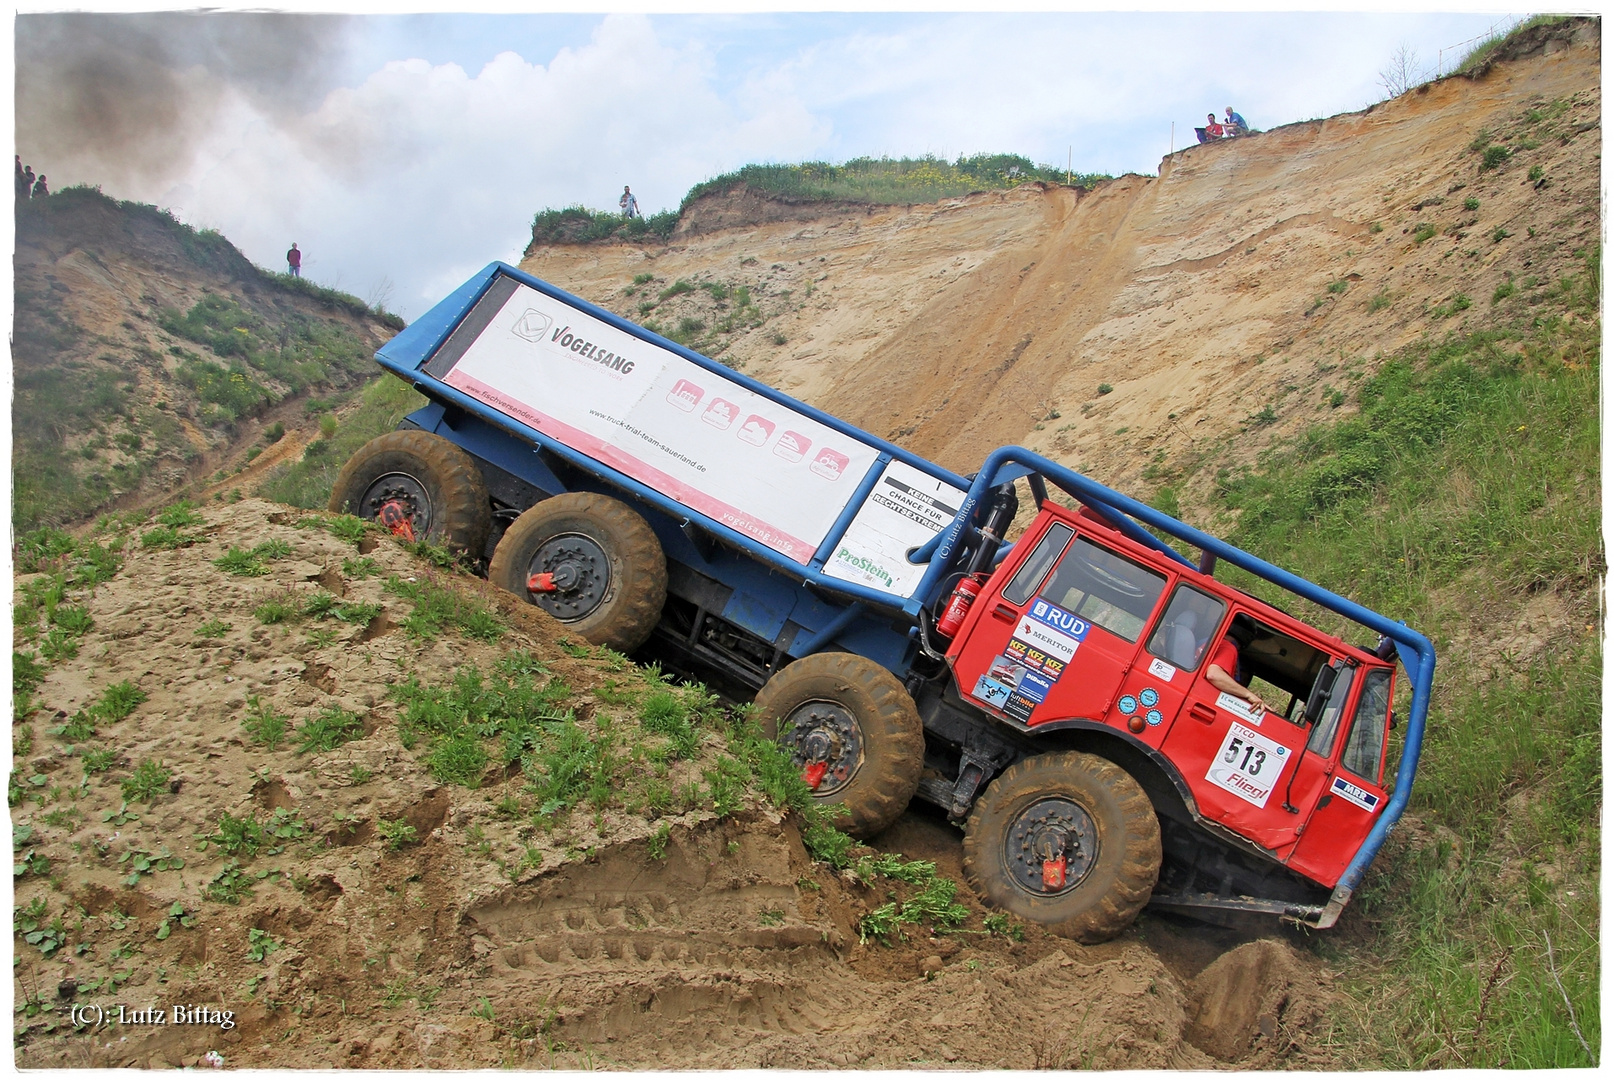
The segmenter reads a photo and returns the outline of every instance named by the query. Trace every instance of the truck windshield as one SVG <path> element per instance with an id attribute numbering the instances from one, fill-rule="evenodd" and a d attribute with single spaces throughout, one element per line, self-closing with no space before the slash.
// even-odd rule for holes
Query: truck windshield
<path id="1" fill-rule="evenodd" d="M 1131 642 L 1136 641 L 1165 586 L 1165 576 L 1118 556 L 1083 537 L 1072 544 L 1039 596 Z"/>

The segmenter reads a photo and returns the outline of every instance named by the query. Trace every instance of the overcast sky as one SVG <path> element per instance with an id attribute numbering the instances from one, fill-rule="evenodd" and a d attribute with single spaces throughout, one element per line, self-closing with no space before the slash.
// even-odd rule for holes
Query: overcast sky
<path id="1" fill-rule="evenodd" d="M 1172 136 L 1180 148 L 1207 112 L 1232 105 L 1257 129 L 1361 108 L 1384 97 L 1379 74 L 1403 44 L 1432 75 L 1439 55 L 1517 16 L 1485 14 L 1201 13 L 566 15 L 409 16 L 24 14 L 16 20 L 17 150 L 54 188 L 98 183 L 107 194 L 166 206 L 185 222 L 222 231 L 255 262 L 277 271 L 292 240 L 305 251 L 304 274 L 414 318 L 491 259 L 519 260 L 535 210 L 576 204 L 612 210 L 624 184 L 631 184 L 646 212 L 675 207 L 691 185 L 749 163 L 1008 151 L 1084 172 L 1154 174 Z"/>

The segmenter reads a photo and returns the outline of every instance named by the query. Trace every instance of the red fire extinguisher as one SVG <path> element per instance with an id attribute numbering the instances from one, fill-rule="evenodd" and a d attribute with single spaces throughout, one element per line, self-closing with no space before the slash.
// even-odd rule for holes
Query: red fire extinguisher
<path id="1" fill-rule="evenodd" d="M 956 635 L 974 600 L 981 590 L 981 584 L 973 578 L 966 576 L 959 581 L 937 625 L 938 633 L 950 639 Z"/>

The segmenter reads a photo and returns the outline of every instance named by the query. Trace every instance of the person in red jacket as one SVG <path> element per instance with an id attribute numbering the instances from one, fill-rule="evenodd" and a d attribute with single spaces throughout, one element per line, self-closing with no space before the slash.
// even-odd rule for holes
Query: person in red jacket
<path id="1" fill-rule="evenodd" d="M 1260 695 L 1242 685 L 1236 679 L 1241 649 L 1248 644 L 1248 631 L 1241 627 L 1234 626 L 1215 648 L 1205 672 L 1206 680 L 1217 689 L 1243 701 L 1259 710 L 1265 710 L 1266 706 Z"/>
<path id="2" fill-rule="evenodd" d="M 294 277 L 300 277 L 300 271 L 302 256 L 297 244 L 294 241 L 286 255 L 290 275 Z"/>

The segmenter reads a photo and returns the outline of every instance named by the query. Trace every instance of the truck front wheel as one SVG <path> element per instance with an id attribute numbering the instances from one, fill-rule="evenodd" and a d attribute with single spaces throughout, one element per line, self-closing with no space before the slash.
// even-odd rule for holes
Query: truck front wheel
<path id="1" fill-rule="evenodd" d="M 563 493 L 535 504 L 513 522 L 499 542 L 489 566 L 488 579 L 496 585 L 525 598 L 571 628 L 588 641 L 626 653 L 638 648 L 649 636 L 660 617 L 667 593 L 667 563 L 658 539 L 642 517 L 620 501 L 597 493 Z"/>
<path id="2" fill-rule="evenodd" d="M 963 869 L 968 882 L 985 903 L 1046 926 L 1054 933 L 1090 944 L 1111 939 L 1128 927 L 1149 898 L 1157 879 L 1162 855 L 1159 823 L 1148 797 L 1132 776 L 1110 761 L 1094 755 L 1064 751 L 1029 757 L 1013 765 L 992 783 L 976 805 L 966 824 Z"/>
<path id="3" fill-rule="evenodd" d="M 882 831 L 903 812 L 917 789 L 923 765 L 924 745 L 922 724 L 913 701 L 899 679 L 866 657 L 844 653 L 820 653 L 792 662 L 770 680 L 755 699 L 764 732 L 788 749 L 819 803 L 843 805 L 848 813 L 835 822 L 837 828 L 861 839 Z"/>
<path id="4" fill-rule="evenodd" d="M 365 443 L 348 461 L 336 479 L 328 505 L 329 511 L 382 521 L 393 533 L 411 541 L 427 541 L 481 557 L 492 522 L 488 490 L 474 461 L 466 452 L 442 437 L 415 428 L 390 432 Z"/>

